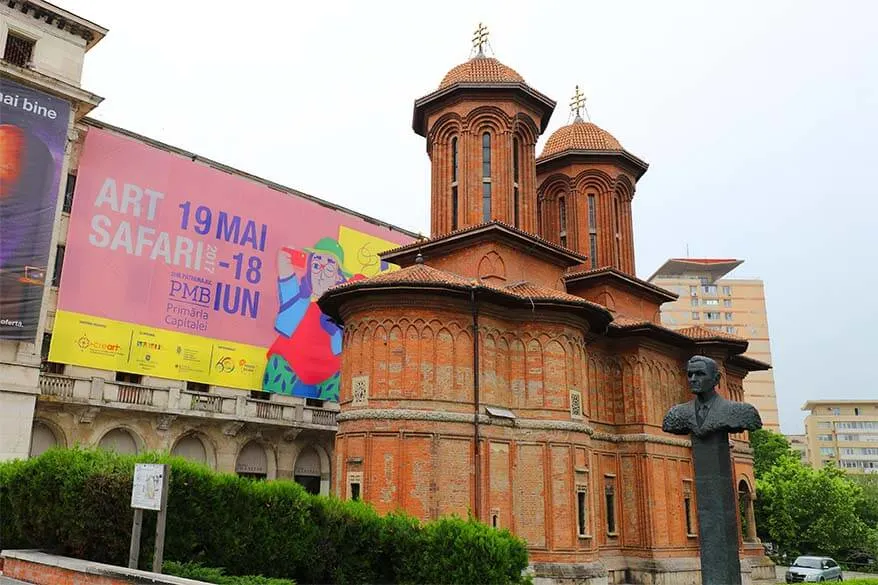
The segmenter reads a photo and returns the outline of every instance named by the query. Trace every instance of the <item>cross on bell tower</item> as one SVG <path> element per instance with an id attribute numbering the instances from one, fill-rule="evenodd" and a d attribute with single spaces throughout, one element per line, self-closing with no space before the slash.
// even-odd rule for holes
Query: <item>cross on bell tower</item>
<path id="1" fill-rule="evenodd" d="M 588 120 L 591 121 L 585 104 L 587 99 L 580 89 L 578 85 L 576 85 L 574 94 L 571 100 L 570 105 L 571 112 L 574 116 L 574 121 L 583 121 L 582 112 L 584 111 Z"/>
<path id="2" fill-rule="evenodd" d="M 480 22 L 472 37 L 473 48 L 477 50 L 477 57 L 484 57 L 484 49 L 488 42 L 489 31 L 487 27 Z"/>

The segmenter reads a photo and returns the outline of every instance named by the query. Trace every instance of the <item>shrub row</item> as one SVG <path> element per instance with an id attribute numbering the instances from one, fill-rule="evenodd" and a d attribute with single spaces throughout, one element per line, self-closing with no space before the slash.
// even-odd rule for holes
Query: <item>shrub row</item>
<path id="1" fill-rule="evenodd" d="M 381 517 L 367 504 L 311 495 L 295 482 L 283 480 L 264 482 L 218 473 L 180 458 L 150 453 L 127 457 L 99 450 L 51 449 L 38 458 L 0 463 L 0 548 L 40 548 L 75 557 L 121 565 L 127 564 L 132 518 L 130 495 L 134 463 L 168 463 L 171 467 L 165 559 L 223 568 L 227 574 L 288 578 L 300 583 L 518 583 L 527 564 L 526 544 L 505 530 L 496 530 L 478 522 L 451 517 L 424 523 L 398 512 Z M 150 567 L 155 528 L 155 513 L 144 512 L 141 558 L 143 567 Z"/>
<path id="2" fill-rule="evenodd" d="M 174 561 L 163 561 L 163 572 L 170 575 L 221 585 L 295 585 L 294 581 L 286 579 L 280 579 L 257 576 L 234 576 L 226 575 L 224 569 L 205 567 L 196 563 L 182 563 Z"/>

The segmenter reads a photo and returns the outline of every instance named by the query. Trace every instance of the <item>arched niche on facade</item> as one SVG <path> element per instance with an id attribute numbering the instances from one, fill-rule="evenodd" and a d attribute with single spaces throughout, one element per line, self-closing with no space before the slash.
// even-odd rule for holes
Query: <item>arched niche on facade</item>
<path id="1" fill-rule="evenodd" d="M 293 477 L 295 481 L 304 487 L 309 493 L 316 494 L 320 494 L 320 481 L 321 473 L 319 456 L 316 450 L 311 446 L 307 446 L 299 452 L 295 462 Z"/>
<path id="2" fill-rule="evenodd" d="M 134 455 L 139 452 L 142 440 L 138 437 L 130 430 L 122 427 L 116 427 L 105 433 L 98 443 L 99 448 L 109 451 L 113 451 L 120 454 L 127 454 Z"/>
<path id="3" fill-rule="evenodd" d="M 215 453 L 211 443 L 198 433 L 190 432 L 184 434 L 178 438 L 171 451 L 172 455 L 179 456 L 191 461 L 204 464 L 213 469 L 216 467 L 215 462 Z"/>
<path id="4" fill-rule="evenodd" d="M 54 426 L 41 420 L 34 420 L 32 425 L 31 444 L 29 454 L 30 457 L 37 457 L 49 449 L 55 446 L 66 447 L 66 442 L 62 431 Z"/>
<path id="5" fill-rule="evenodd" d="M 323 495 L 329 495 L 331 486 L 330 479 L 330 458 L 326 450 L 317 441 L 311 442 L 306 439 L 300 446 L 293 468 L 293 478 L 311 493 Z"/>
<path id="6" fill-rule="evenodd" d="M 265 445 L 256 440 L 251 440 L 244 445 L 239 452 L 236 460 L 235 471 L 237 475 L 254 479 L 275 479 L 276 475 L 276 465 L 273 456 Z"/>
<path id="7" fill-rule="evenodd" d="M 741 529 L 742 538 L 744 542 L 757 542 L 755 522 L 754 503 L 755 495 L 749 483 L 746 478 L 740 478 L 738 485 L 738 493 Z"/>

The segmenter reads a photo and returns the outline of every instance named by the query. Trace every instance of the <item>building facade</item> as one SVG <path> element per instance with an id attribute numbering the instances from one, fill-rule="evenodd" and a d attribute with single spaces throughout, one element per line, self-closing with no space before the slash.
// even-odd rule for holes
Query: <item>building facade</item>
<path id="1" fill-rule="evenodd" d="M 263 199 L 286 210 L 284 230 L 314 233 L 304 242 L 277 239 L 278 245 L 296 244 L 299 249 L 284 256 L 292 273 L 302 272 L 292 259 L 323 261 L 332 269 L 348 250 L 349 259 L 337 272 L 347 275 L 351 256 L 378 261 L 357 243 L 375 244 L 374 233 L 391 240 L 384 247 L 414 240 L 414 234 L 187 152 L 86 117 L 103 99 L 79 87 L 85 54 L 108 30 L 47 3 L 35 0 L 0 5 L 0 35 L 3 106 L 3 153 L 25 170 L 38 168 L 54 181 L 30 180 L 24 170 L 4 175 L 0 183 L 3 255 L 0 345 L 0 455 L 3 459 L 32 457 L 52 446 L 99 446 L 121 452 L 166 451 L 205 463 L 215 470 L 268 479 L 296 479 L 312 492 L 328 494 L 338 405 L 332 394 L 332 355 L 319 364 L 330 384 L 315 377 L 314 368 L 299 365 L 307 383 L 291 384 L 293 377 L 262 376 L 263 367 L 251 368 L 243 385 L 234 377 L 248 369 L 253 354 L 238 354 L 241 359 L 207 361 L 203 371 L 196 368 L 201 347 L 242 349 L 237 345 L 183 334 L 202 331 L 215 317 L 199 319 L 177 302 L 157 327 L 131 316 L 151 298 L 137 296 L 140 291 L 159 288 L 159 275 L 141 261 L 151 241 L 138 234 L 161 235 L 129 218 L 127 231 L 120 228 L 126 205 L 130 216 L 154 212 L 146 203 L 150 192 L 133 184 L 154 186 L 157 179 L 134 180 L 137 169 L 148 168 L 158 176 L 189 176 L 188 183 L 169 184 L 158 194 L 170 199 L 172 189 L 210 193 L 204 204 L 228 209 L 229 192 L 235 197 L 253 196 L 246 206 L 258 209 Z M 271 360 L 275 348 L 279 365 L 291 342 L 282 308 L 299 309 L 297 299 L 263 299 L 260 306 L 279 305 L 270 312 L 254 359 Z M 31 217 L 27 235 L 41 244 L 23 251 L 7 225 Z M 170 280 L 172 291 L 193 297 L 211 292 L 194 286 L 196 275 Z M 243 244 L 249 223 L 232 218 L 221 229 Z M 103 242 L 95 224 L 114 236 L 106 256 L 97 259 L 89 249 Z M 69 110 L 56 134 L 29 121 L 40 114 L 57 121 Z M 28 142 L 32 135 L 51 146 L 53 137 L 62 145 L 48 158 Z M 105 177 L 120 177 L 117 200 L 107 194 Z M 161 349 L 166 345 L 188 359 L 171 363 Z M 264 285 L 275 297 L 274 258 L 269 260 L 272 276 Z M 18 103 L 22 121 L 13 127 L 11 113 Z M 200 208 L 192 214 L 196 229 L 206 215 Z M 294 275 L 280 275 L 276 276 L 288 290 Z M 187 253 L 178 246 L 170 260 L 176 261 Z M 141 360 L 126 360 L 121 354 L 139 353 Z M 99 223 L 94 224 L 98 204 L 104 207 Z M 319 349 L 321 336 L 305 339 Z M 162 258 L 162 250 L 154 245 L 152 257 Z M 170 307 L 170 297 L 160 296 L 159 303 Z M 124 236 L 137 234 L 136 246 Z M 175 245 L 184 240 L 170 232 Z M 253 270 L 241 270 L 252 281 Z M 222 243 L 206 242 L 220 251 Z M 38 112 L 38 104 L 54 108 Z M 264 237 L 271 247 L 273 232 Z M 20 201 L 40 204 L 32 209 Z M 307 282 L 316 291 L 317 280 Z"/>
<path id="2" fill-rule="evenodd" d="M 652 283 L 679 294 L 677 299 L 662 306 L 660 322 L 673 329 L 681 329 L 696 325 L 742 337 L 748 341 L 747 355 L 768 364 L 772 363 L 764 284 L 761 280 L 725 278 L 727 274 L 744 262 L 736 259 L 710 259 L 678 258 L 669 260 L 647 280 Z M 766 429 L 780 433 L 778 410 L 773 371 L 769 370 L 751 373 L 744 382 L 745 399 L 758 408 Z"/>
<path id="3" fill-rule="evenodd" d="M 810 465 L 817 468 L 832 464 L 848 473 L 878 473 L 878 400 L 819 400 L 806 402 L 801 409 L 810 412 L 805 421 L 807 448 Z"/>
<path id="4" fill-rule="evenodd" d="M 660 307 L 677 295 L 635 277 L 631 201 L 647 165 L 605 131 L 576 114 L 574 122 L 553 133 L 539 157 L 534 147 L 556 105 L 513 69 L 480 52 L 447 73 L 436 90 L 415 101 L 413 130 L 425 138 L 431 165 L 431 237 L 380 254 L 401 269 L 333 287 L 318 300 L 322 310 L 344 326 L 340 403 L 333 475 L 335 492 L 342 497 L 362 498 L 383 512 L 400 508 L 422 519 L 469 513 L 493 527 L 508 528 L 527 541 L 536 576 L 544 582 L 583 583 L 700 583 L 691 449 L 688 441 L 661 431 L 662 418 L 672 405 L 689 399 L 684 376 L 686 361 L 694 354 L 710 355 L 721 365 L 721 393 L 742 401 L 744 378 L 770 366 L 746 355 L 746 339 L 698 326 L 676 331 L 660 323 Z M 774 582 L 774 571 L 754 533 L 752 452 L 745 432 L 733 438 L 734 485 L 741 502 L 740 542 L 745 580 Z"/>
<path id="5" fill-rule="evenodd" d="M 808 444 L 807 435 L 785 435 L 790 445 L 790 449 L 796 454 L 801 462 L 806 465 L 810 465 L 810 456 L 808 448 Z"/>

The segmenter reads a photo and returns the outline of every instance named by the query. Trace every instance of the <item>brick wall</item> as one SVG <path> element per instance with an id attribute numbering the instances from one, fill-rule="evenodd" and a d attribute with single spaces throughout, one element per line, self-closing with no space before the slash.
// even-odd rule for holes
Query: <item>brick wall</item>
<path id="1" fill-rule="evenodd" d="M 3 575 L 15 579 L 38 585 L 129 585 L 134 581 L 124 578 L 85 574 L 77 571 L 15 559 L 5 559 L 3 567 Z"/>

